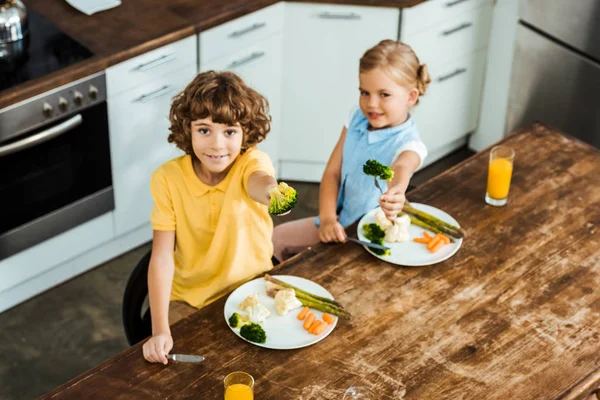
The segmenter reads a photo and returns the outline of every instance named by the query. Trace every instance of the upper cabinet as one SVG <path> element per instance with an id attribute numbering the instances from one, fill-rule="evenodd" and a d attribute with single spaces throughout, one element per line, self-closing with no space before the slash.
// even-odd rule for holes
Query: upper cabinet
<path id="1" fill-rule="evenodd" d="M 192 36 L 109 68 L 106 72 L 107 82 L 111 157 L 115 198 L 115 232 L 117 236 L 128 232 L 149 222 L 153 202 L 149 186 L 150 176 L 161 164 L 183 153 L 173 145 L 167 142 L 169 123 L 168 117 L 173 96 L 183 89 L 195 76 L 197 69 L 197 37 Z"/>
<path id="2" fill-rule="evenodd" d="M 285 3 L 285 25 L 283 55 L 283 110 L 284 132 L 281 138 L 281 178 L 309 181 L 320 181 L 325 166 L 353 106 L 357 105 L 359 100 L 358 79 L 359 59 L 366 50 L 384 39 L 398 39 L 399 10 L 393 8 Z"/>
<path id="3" fill-rule="evenodd" d="M 430 155 L 424 165 L 430 164 L 456 148 L 465 144 L 469 134 L 476 130 L 479 115 L 493 7 L 493 0 L 431 0 L 418 6 L 403 11 L 401 40 L 411 46 L 419 57 L 421 62 L 427 64 L 432 80 L 427 92 L 413 112 L 421 136 L 428 148 Z"/>
<path id="4" fill-rule="evenodd" d="M 212 70 L 219 71 L 230 71 L 234 72 L 244 79 L 245 83 L 266 97 L 269 103 L 270 113 L 272 118 L 271 129 L 265 141 L 259 144 L 258 148 L 266 152 L 270 157 L 278 173 L 282 131 L 282 94 L 281 90 L 282 76 L 282 48 L 283 42 L 284 2 L 274 5 L 201 33 L 199 37 L 200 72 Z"/>

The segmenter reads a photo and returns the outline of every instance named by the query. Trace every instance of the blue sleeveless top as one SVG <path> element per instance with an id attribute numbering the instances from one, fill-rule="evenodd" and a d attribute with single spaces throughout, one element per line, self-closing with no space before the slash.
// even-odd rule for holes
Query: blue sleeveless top
<path id="1" fill-rule="evenodd" d="M 402 151 L 413 150 L 419 154 L 422 164 L 427 153 L 426 149 L 419 136 L 414 120 L 410 115 L 407 121 L 400 125 L 376 130 L 368 130 L 369 122 L 358 106 L 352 113 L 347 128 L 343 149 L 341 179 L 338 195 L 337 210 L 340 224 L 345 227 L 356 221 L 369 211 L 379 206 L 378 200 L 381 194 L 374 184 L 372 176 L 366 175 L 363 171 L 363 166 L 367 160 L 374 159 L 385 165 L 391 165 Z M 383 180 L 378 181 L 384 193 L 387 189 L 387 183 Z M 318 216 L 314 224 L 319 225 L 320 221 Z"/>

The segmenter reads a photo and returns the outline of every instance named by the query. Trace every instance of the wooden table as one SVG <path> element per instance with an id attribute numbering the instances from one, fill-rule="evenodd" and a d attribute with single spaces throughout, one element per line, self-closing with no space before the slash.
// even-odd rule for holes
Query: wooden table
<path id="1" fill-rule="evenodd" d="M 508 206 L 497 208 L 485 205 L 484 198 L 489 151 L 483 151 L 411 192 L 408 199 L 438 207 L 452 214 L 470 234 L 457 255 L 438 265 L 407 269 L 382 262 L 354 244 L 318 245 L 283 264 L 276 273 L 306 277 L 326 287 L 354 316 L 350 322 L 340 322 L 330 336 L 316 345 L 304 349 L 285 351 L 266 350 L 243 342 L 229 330 L 223 318 L 224 297 L 173 327 L 174 353 L 204 354 L 206 361 L 200 364 L 172 363 L 166 366 L 144 362 L 140 343 L 43 396 L 50 399 L 135 399 L 166 398 L 223 399 L 223 376 L 240 369 L 256 377 L 255 399 L 341 399 L 345 389 L 354 384 L 372 388 L 378 399 L 580 399 L 600 384 L 600 153 L 592 147 L 536 124 L 502 140 L 516 150 L 515 170 Z"/>

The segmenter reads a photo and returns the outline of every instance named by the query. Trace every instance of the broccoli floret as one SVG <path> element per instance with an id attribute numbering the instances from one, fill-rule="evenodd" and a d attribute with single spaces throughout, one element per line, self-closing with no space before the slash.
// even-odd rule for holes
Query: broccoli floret
<path id="1" fill-rule="evenodd" d="M 229 319 L 228 321 L 230 326 L 233 328 L 241 328 L 242 326 L 250 323 L 249 319 L 237 313 L 233 313 Z"/>
<path id="2" fill-rule="evenodd" d="M 279 215 L 285 213 L 289 211 L 296 205 L 297 201 L 297 193 L 295 189 L 289 186 L 284 182 L 280 182 L 279 185 L 269 190 L 270 199 L 269 210 L 269 214 Z"/>
<path id="3" fill-rule="evenodd" d="M 368 175 L 370 175 L 383 180 L 389 180 L 393 178 L 394 174 L 393 170 L 389 167 L 378 162 L 377 160 L 369 159 L 363 166 L 363 172 Z"/>
<path id="4" fill-rule="evenodd" d="M 251 323 L 243 326 L 240 331 L 240 335 L 247 340 L 252 342 L 261 343 L 261 344 L 266 342 L 266 334 L 263 328 L 259 324 Z"/>
<path id="5" fill-rule="evenodd" d="M 374 248 L 370 248 L 371 251 L 376 254 L 382 256 L 386 256 L 391 255 L 391 251 L 390 249 L 386 250 Z M 384 244 L 385 246 L 383 239 L 378 239 L 380 240 L 371 240 L 372 243 L 378 244 L 383 246 Z"/>
<path id="6" fill-rule="evenodd" d="M 367 239 L 374 243 L 377 243 L 377 241 L 382 240 L 385 236 L 385 232 L 378 224 L 374 223 L 371 223 L 363 225 L 362 229 L 364 234 Z"/>

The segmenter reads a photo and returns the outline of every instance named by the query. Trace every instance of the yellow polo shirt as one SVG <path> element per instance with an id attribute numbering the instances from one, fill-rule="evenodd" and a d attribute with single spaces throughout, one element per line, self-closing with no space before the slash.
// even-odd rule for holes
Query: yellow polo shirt
<path id="1" fill-rule="evenodd" d="M 271 257 L 273 253 L 272 238 L 273 225 L 267 206 L 250 199 L 247 190 L 248 179 L 253 172 L 262 171 L 274 176 L 274 170 L 268 155 L 257 149 L 251 148 L 237 158 L 223 181 L 213 187 L 204 183 L 194 173 L 191 155 L 178 157 L 160 166 L 151 177 L 151 190 L 155 205 L 150 217 L 153 230 L 164 231 L 175 231 L 176 245 L 174 252 L 175 269 L 170 300 L 182 300 L 195 307 L 200 308 L 216 300 L 242 283 L 272 268 Z"/>

